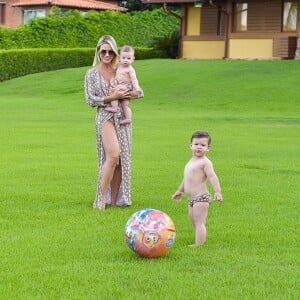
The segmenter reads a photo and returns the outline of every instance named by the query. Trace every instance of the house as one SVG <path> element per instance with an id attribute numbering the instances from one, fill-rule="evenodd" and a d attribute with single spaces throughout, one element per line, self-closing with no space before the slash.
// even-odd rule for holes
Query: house
<path id="1" fill-rule="evenodd" d="M 15 28 L 22 24 L 26 24 L 29 20 L 38 17 L 43 17 L 47 15 L 50 11 L 51 7 L 55 6 L 60 7 L 62 11 L 66 11 L 72 9 L 76 9 L 84 13 L 90 10 L 97 10 L 95 11 L 107 10 L 126 11 L 126 9 L 122 7 L 118 6 L 117 1 L 112 1 L 80 0 L 0 0 L 0 25 L 8 27 Z"/>
<path id="2" fill-rule="evenodd" d="M 212 0 L 141 0 L 145 3 L 162 4 L 166 12 L 180 19 L 180 45 L 179 58 L 190 59 L 216 59 L 220 58 L 245 59 L 294 58 L 296 54 L 300 55 L 300 0 Z M 177 14 L 170 10 L 170 6 L 175 6 L 180 7 L 181 13 Z"/>

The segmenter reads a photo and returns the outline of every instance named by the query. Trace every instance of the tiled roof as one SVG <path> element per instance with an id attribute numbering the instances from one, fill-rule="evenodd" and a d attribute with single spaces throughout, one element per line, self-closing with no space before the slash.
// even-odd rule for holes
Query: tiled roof
<path id="1" fill-rule="evenodd" d="M 62 7 L 69 7 L 75 9 L 79 9 L 100 10 L 113 10 L 124 11 L 128 10 L 123 7 L 118 6 L 118 5 L 111 2 L 109 3 L 100 1 L 90 0 L 20 0 L 13 4 L 12 6 L 16 7 L 35 6 L 43 6 L 48 5 Z"/>

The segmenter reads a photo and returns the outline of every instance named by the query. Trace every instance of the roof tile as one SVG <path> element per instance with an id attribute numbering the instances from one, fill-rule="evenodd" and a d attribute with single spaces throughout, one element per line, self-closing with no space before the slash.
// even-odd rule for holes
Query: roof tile
<path id="1" fill-rule="evenodd" d="M 63 7 L 69 7 L 75 9 L 84 9 L 105 10 L 111 10 L 126 11 L 127 9 L 123 7 L 118 6 L 117 4 L 93 0 L 20 0 L 13 4 L 12 6 L 16 7 L 29 6 L 43 6 L 47 5 Z"/>

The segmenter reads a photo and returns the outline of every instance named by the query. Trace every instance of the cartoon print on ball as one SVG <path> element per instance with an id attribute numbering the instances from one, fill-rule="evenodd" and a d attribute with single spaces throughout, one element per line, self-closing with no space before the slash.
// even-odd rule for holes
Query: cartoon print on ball
<path id="1" fill-rule="evenodd" d="M 171 218 L 163 212 L 155 209 L 148 208 L 136 212 L 130 217 L 125 226 L 125 241 L 130 249 L 139 255 L 145 257 L 159 257 L 166 253 L 173 245 L 175 241 L 176 233 L 175 226 Z"/>

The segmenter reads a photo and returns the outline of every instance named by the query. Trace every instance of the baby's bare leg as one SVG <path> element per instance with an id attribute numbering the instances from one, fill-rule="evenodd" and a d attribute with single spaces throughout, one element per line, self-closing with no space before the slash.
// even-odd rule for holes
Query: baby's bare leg
<path id="1" fill-rule="evenodd" d="M 208 213 L 209 203 L 207 202 L 197 202 L 199 203 L 195 203 L 193 207 L 189 207 L 189 215 L 195 231 L 195 244 L 196 246 L 205 244 L 206 238 L 207 233 L 205 225 Z"/>
<path id="2" fill-rule="evenodd" d="M 131 101 L 127 100 L 123 100 L 121 103 L 123 110 L 125 119 L 124 117 L 124 119 L 120 121 L 120 124 L 124 125 L 126 124 L 130 124 L 131 122 L 132 115 L 131 110 L 129 106 L 129 102 Z"/>
<path id="3" fill-rule="evenodd" d="M 116 113 L 118 110 L 118 102 L 119 101 L 115 100 L 110 102 L 110 106 L 105 107 L 105 110 L 111 112 Z"/>

